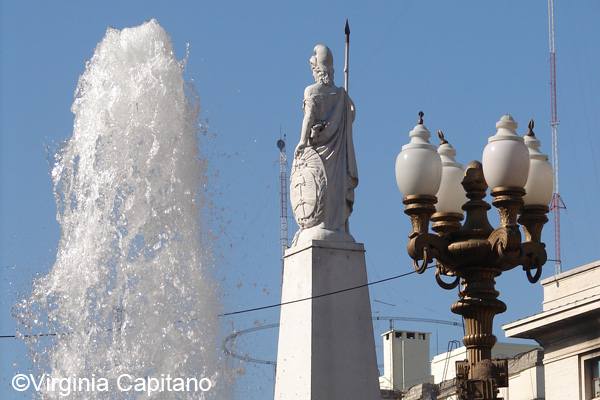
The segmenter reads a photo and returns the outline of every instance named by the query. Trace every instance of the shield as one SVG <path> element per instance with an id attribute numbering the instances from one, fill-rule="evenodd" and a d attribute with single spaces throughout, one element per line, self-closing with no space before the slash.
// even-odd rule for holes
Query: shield
<path id="1" fill-rule="evenodd" d="M 298 224 L 301 228 L 306 229 L 319 224 L 322 220 L 324 197 L 327 184 L 327 180 L 324 166 L 320 157 L 313 148 L 307 147 L 299 157 L 294 158 L 290 178 L 290 199 L 294 216 Z"/>

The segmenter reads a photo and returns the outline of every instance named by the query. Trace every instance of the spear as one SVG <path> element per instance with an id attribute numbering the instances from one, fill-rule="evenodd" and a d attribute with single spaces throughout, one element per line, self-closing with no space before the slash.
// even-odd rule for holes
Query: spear
<path id="1" fill-rule="evenodd" d="M 349 66 L 349 44 L 350 30 L 349 26 L 348 19 L 346 19 L 345 30 L 345 66 L 344 70 L 345 78 L 345 88 L 348 93 L 348 88 Z"/>

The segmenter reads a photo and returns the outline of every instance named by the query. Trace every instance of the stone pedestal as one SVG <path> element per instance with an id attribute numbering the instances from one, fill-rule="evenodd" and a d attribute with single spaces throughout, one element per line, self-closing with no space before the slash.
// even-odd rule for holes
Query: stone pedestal
<path id="1" fill-rule="evenodd" d="M 367 278 L 363 244 L 313 240 L 298 245 L 288 250 L 285 257 L 282 297 L 283 303 L 314 297 L 309 299 L 281 306 L 281 312 L 275 390 L 275 400 L 303 399 L 308 400 L 346 400 L 350 399 L 371 400 L 381 399 L 378 380 L 378 373 L 368 287 L 343 291 L 350 288 L 366 284 Z M 338 291 L 342 292 L 324 296 L 321 295 Z"/>

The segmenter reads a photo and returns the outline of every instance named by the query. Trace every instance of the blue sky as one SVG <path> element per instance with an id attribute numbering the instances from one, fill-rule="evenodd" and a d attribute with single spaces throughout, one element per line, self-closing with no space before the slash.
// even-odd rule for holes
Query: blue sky
<path id="1" fill-rule="evenodd" d="M 412 264 L 405 251 L 410 225 L 394 180 L 394 161 L 423 109 L 425 124 L 433 134 L 440 128 L 458 153 L 456 159 L 464 165 L 480 157 L 488 137 L 495 133 L 495 122 L 507 112 L 519 123 L 518 133 L 524 136 L 529 119 L 534 118 L 543 153 L 551 154 L 548 25 L 546 1 L 423 1 L 389 1 L 221 2 L 217 1 L 141 2 L 25 2 L 0 1 L 0 196 L 0 262 L 1 274 L 0 335 L 14 335 L 16 322 L 10 315 L 10 307 L 28 291 L 35 274 L 44 274 L 53 264 L 60 235 L 47 156 L 72 133 L 73 115 L 70 111 L 77 80 L 109 25 L 118 29 L 136 26 L 154 17 L 172 37 L 177 58 L 184 58 L 189 43 L 188 74 L 200 95 L 203 123 L 213 140 L 203 140 L 201 154 L 208 159 L 212 170 L 211 192 L 218 215 L 213 223 L 225 229 L 214 246 L 218 261 L 213 277 L 221 283 L 223 311 L 228 312 L 277 303 L 280 297 L 279 222 L 279 174 L 277 141 L 281 130 L 288 136 L 289 157 L 299 138 L 303 88 L 313 82 L 308 60 L 316 43 L 327 43 L 334 55 L 337 85 L 343 85 L 344 23 L 348 17 L 351 29 L 350 94 L 357 108 L 354 135 L 360 181 L 350 225 L 355 238 L 366 245 L 369 280 L 374 281 L 410 271 Z M 600 137 L 600 41 L 600 2 L 584 0 L 575 3 L 555 2 L 557 86 L 559 127 L 560 193 L 568 208 L 561 215 L 563 271 L 600 259 L 596 225 L 600 215 L 595 201 L 600 194 Z M 370 290 L 374 315 L 459 320 L 449 309 L 457 294 L 438 288 L 432 272 L 371 286 Z M 496 318 L 495 333 L 502 340 L 500 325 L 541 311 L 542 286 L 530 284 L 518 268 L 499 277 L 497 287 L 509 310 Z M 12 375 L 27 368 L 27 348 L 12 339 L 0 339 L 0 398 L 16 395 L 9 386 Z M 238 393 L 249 392 L 257 399 L 272 397 L 273 372 L 270 366 L 243 363 L 247 373 L 238 379 Z M 277 331 L 273 329 L 255 332 L 239 342 L 238 348 L 256 358 L 275 360 Z M 396 321 L 396 328 L 432 332 L 432 354 L 445 350 L 448 341 L 462 338 L 462 330 L 448 326 Z M 220 319 L 226 332 L 278 322 L 278 308 Z M 554 258 L 554 233 L 551 221 L 543 231 L 550 258 Z M 388 322 L 375 324 L 376 336 L 388 329 Z M 543 279 L 554 274 L 554 263 L 546 264 Z M 295 222 L 290 221 L 290 238 L 296 230 Z"/>

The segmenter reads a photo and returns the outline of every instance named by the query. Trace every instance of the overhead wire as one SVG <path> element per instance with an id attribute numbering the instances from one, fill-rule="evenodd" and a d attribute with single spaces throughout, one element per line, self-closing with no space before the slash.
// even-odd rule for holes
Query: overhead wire
<path id="1" fill-rule="evenodd" d="M 320 298 L 328 296 L 362 288 L 381 283 L 388 281 L 393 280 L 411 275 L 416 273 L 416 271 L 411 271 L 406 273 L 383 279 L 339 290 L 322 294 L 299 299 L 274 304 L 266 306 L 259 307 L 243 310 L 225 313 L 216 315 L 219 317 L 234 315 L 257 311 L 273 308 L 296 303 Z M 434 266 L 430 266 L 426 268 L 429 269 Z"/>
<path id="2" fill-rule="evenodd" d="M 218 314 L 217 317 L 222 317 L 241 314 L 263 310 L 301 302 L 325 297 L 363 288 L 373 285 L 389 281 L 405 277 L 417 273 L 413 270 L 405 273 L 371 282 L 343 289 L 322 294 L 299 299 L 258 307 L 237 311 Z M 53 336 L 57 336 L 59 333 L 43 333 L 39 334 L 26 334 L 21 336 L 26 338 L 31 337 Z M 16 335 L 0 335 L 0 339 L 5 338 L 16 338 Z M 429 266 L 425 269 L 433 268 L 433 266 Z M 178 321 L 175 323 L 180 323 L 185 321 Z M 191 319 L 190 322 L 194 320 L 195 319 Z"/>
<path id="3" fill-rule="evenodd" d="M 366 257 L 369 261 L 368 265 L 372 267 L 371 269 L 375 271 L 374 272 L 377 278 L 380 278 L 379 270 L 374 262 L 370 256 L 368 252 L 366 253 Z M 392 297 L 387 288 L 387 287 L 384 286 L 383 288 L 388 300 L 391 301 L 389 302 L 394 301 Z M 375 297 L 373 292 L 369 294 L 373 295 L 373 299 Z M 368 273 L 369 272 L 369 268 L 368 267 L 367 272 Z M 381 301 L 378 302 L 382 303 Z M 378 300 L 373 300 L 376 301 Z"/>

